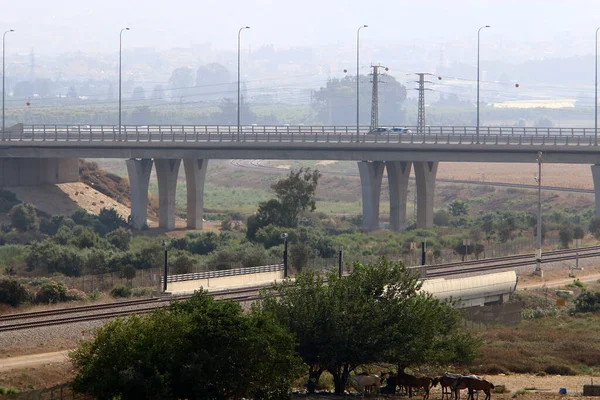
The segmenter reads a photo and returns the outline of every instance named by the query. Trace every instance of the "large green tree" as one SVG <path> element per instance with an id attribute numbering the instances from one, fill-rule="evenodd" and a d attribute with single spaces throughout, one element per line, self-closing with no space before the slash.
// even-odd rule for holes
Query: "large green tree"
<path id="1" fill-rule="evenodd" d="M 277 182 L 270 187 L 275 191 L 277 198 L 264 202 L 260 203 L 257 213 L 248 219 L 247 238 L 254 240 L 258 230 L 271 224 L 278 227 L 291 228 L 295 228 L 298 224 L 298 220 L 299 216 L 302 211 L 308 211 L 313 212 L 316 208 L 316 201 L 315 194 L 319 179 L 321 175 L 319 171 L 308 168 L 302 168 L 290 171 L 288 177 Z"/>
<path id="2" fill-rule="evenodd" d="M 174 303 L 168 311 L 158 311 L 146 316 L 136 316 L 112 321 L 99 329 L 94 342 L 84 342 L 70 356 L 76 371 L 75 386 L 78 390 L 87 392 L 99 399 L 230 399 L 234 398 L 289 399 L 292 380 L 297 376 L 301 364 L 294 352 L 294 342 L 292 336 L 262 313 L 245 314 L 239 304 L 227 301 L 216 302 L 204 292 L 198 292 L 190 300 Z"/>
<path id="3" fill-rule="evenodd" d="M 312 273 L 298 274 L 294 282 L 287 281 L 277 285 L 264 294 L 262 302 L 263 312 L 270 314 L 297 336 L 298 343 L 297 351 L 309 367 L 309 389 L 314 389 L 322 372 L 328 371 L 333 375 L 336 393 L 343 393 L 350 373 L 361 365 L 383 361 L 396 363 L 402 368 L 424 362 L 454 361 L 469 354 L 477 345 L 457 329 L 460 320 L 456 311 L 449 305 L 420 292 L 420 284 L 416 276 L 401 264 L 382 259 L 377 265 L 355 264 L 351 275 L 341 278 L 335 273 L 327 274 L 327 280 Z M 451 344 L 455 337 L 461 339 L 460 351 Z"/>

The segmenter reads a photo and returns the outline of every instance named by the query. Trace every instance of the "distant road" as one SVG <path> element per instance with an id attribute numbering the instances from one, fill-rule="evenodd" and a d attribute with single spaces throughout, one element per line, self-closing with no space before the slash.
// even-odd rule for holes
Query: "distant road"
<path id="1" fill-rule="evenodd" d="M 537 190 L 539 186 L 530 184 L 521 184 L 500 182 L 486 181 L 461 180 L 447 179 L 436 179 L 436 182 L 445 183 L 461 184 L 485 186 L 504 187 L 528 189 L 532 189 Z M 264 169 L 273 171 L 277 171 L 277 173 L 287 173 L 287 169 L 268 166 L 261 164 L 261 160 L 237 160 L 230 160 L 230 164 L 239 168 L 254 169 Z M 541 189 L 545 191 L 554 191 L 574 193 L 595 194 L 593 189 L 570 188 L 554 186 L 542 186 Z M 359 173 L 344 172 L 320 171 L 321 173 L 329 175 L 358 177 Z M 414 177 L 409 179 L 414 182 Z M 383 177 L 387 179 L 387 175 Z"/>

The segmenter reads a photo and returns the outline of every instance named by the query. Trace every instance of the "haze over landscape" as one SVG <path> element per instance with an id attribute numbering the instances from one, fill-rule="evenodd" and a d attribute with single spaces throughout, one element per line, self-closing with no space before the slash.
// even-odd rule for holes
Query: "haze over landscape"
<path id="1" fill-rule="evenodd" d="M 594 123 L 600 6 L 599 0 L 426 0 L 420 1 L 158 0 L 1 0 L 0 33 L 3 37 L 2 122 L 0 129 L 0 398 L 66 398 L 198 400 L 231 399 L 307 400 L 392 397 L 405 390 L 438 400 L 449 390 L 500 399 L 545 400 L 600 393 L 600 310 L 600 139 Z"/>

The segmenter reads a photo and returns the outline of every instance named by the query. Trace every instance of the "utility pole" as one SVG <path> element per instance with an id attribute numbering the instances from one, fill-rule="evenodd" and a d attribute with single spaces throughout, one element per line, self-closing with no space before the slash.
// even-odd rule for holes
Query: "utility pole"
<path id="1" fill-rule="evenodd" d="M 430 81 L 425 81 L 425 75 L 434 75 L 429 73 L 415 73 L 419 78 L 419 80 L 414 82 L 418 83 L 418 88 L 415 89 L 419 91 L 418 112 L 417 129 L 417 133 L 422 134 L 424 133 L 425 123 L 425 91 L 427 90 L 431 91 L 431 89 L 425 87 L 425 83 L 433 83 Z"/>
<path id="2" fill-rule="evenodd" d="M 541 277 L 543 277 L 543 273 L 541 265 L 542 259 L 542 224 L 541 201 L 541 195 L 542 173 L 542 153 L 541 151 L 537 153 L 538 173 L 537 179 L 538 187 L 537 221 L 536 256 L 536 266 L 535 273 Z"/>
<path id="3" fill-rule="evenodd" d="M 372 65 L 371 68 L 373 69 L 372 76 L 372 97 L 371 118 L 371 122 L 370 129 L 372 130 L 378 127 L 379 125 L 378 97 L 379 72 L 379 68 L 384 68 L 386 72 L 390 68 L 379 65 Z"/>

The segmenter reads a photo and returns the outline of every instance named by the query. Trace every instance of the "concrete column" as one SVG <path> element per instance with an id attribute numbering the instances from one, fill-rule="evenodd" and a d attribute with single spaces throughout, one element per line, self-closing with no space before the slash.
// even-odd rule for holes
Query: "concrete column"
<path id="1" fill-rule="evenodd" d="M 175 201 L 177 178 L 181 162 L 181 159 L 155 159 L 155 163 L 158 183 L 159 207 L 159 227 L 169 229 L 175 229 Z"/>
<path id="2" fill-rule="evenodd" d="M 187 186 L 187 227 L 190 229 L 197 229 L 201 230 L 203 227 L 203 199 L 205 178 L 209 160 L 201 159 L 183 159 Z"/>
<path id="3" fill-rule="evenodd" d="M 433 228 L 433 223 L 434 194 L 435 188 L 435 181 L 439 162 L 414 162 L 417 192 L 417 228 Z"/>
<path id="4" fill-rule="evenodd" d="M 126 161 L 130 187 L 131 209 L 131 223 L 135 229 L 142 229 L 147 221 L 148 192 L 149 180 L 153 162 L 152 159 L 130 159 Z"/>
<path id="5" fill-rule="evenodd" d="M 600 216 L 600 165 L 592 165 L 591 168 L 594 186 L 595 200 L 595 214 L 598 219 Z"/>
<path id="6" fill-rule="evenodd" d="M 359 161 L 358 165 L 361 182 L 362 203 L 363 230 L 368 231 L 378 230 L 379 226 L 379 208 L 381 185 L 385 164 L 380 161 Z"/>
<path id="7" fill-rule="evenodd" d="M 411 162 L 401 162 L 397 161 L 391 162 L 386 161 L 385 164 L 387 171 L 390 196 L 390 229 L 394 231 L 398 231 L 406 229 L 406 212 L 407 200 L 408 184 L 411 167 Z"/>

